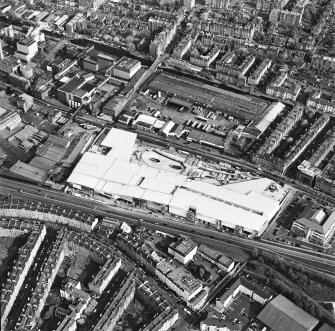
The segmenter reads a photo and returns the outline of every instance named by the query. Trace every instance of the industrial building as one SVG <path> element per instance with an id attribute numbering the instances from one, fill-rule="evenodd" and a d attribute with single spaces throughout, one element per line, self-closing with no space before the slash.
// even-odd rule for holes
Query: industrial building
<path id="1" fill-rule="evenodd" d="M 284 330 L 289 331 L 310 331 L 314 329 L 319 322 L 319 320 L 315 318 L 297 306 L 292 302 L 280 294 L 268 303 L 258 316 L 257 318 L 269 328 L 274 331 L 280 331 Z"/>
<path id="2" fill-rule="evenodd" d="M 70 185 L 78 189 L 86 188 L 110 198 L 121 199 L 131 202 L 142 202 L 181 217 L 186 217 L 191 210 L 195 215 L 194 220 L 221 228 L 223 226 L 233 229 L 237 226 L 250 233 L 262 234 L 267 227 L 269 222 L 277 213 L 287 194 L 286 190 L 279 185 L 268 179 L 264 178 L 222 186 L 218 186 L 201 181 L 193 180 L 180 173 L 184 166 L 172 162 L 164 164 L 165 160 L 160 161 L 160 155 L 156 153 L 154 158 L 146 160 L 147 164 L 132 163 L 131 159 L 134 149 L 137 135 L 134 133 L 112 128 L 101 145 L 110 148 L 105 155 L 94 153 L 90 151 L 85 153 L 67 180 Z M 157 162 L 162 164 L 158 169 Z"/>
<path id="3" fill-rule="evenodd" d="M 12 130 L 16 128 L 19 123 L 21 123 L 21 119 L 20 115 L 16 112 L 12 113 L 10 113 L 1 118 L 0 123 L 0 131 L 5 129 Z"/>
<path id="4" fill-rule="evenodd" d="M 141 69 L 141 62 L 137 60 L 126 57 L 122 57 L 115 65 L 113 69 L 114 73 L 114 76 L 122 78 L 128 80 L 132 78 L 137 72 L 137 71 Z"/>

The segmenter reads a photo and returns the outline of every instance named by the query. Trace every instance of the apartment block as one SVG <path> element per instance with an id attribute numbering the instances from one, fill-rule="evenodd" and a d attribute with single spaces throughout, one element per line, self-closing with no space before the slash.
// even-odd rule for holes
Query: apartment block
<path id="1" fill-rule="evenodd" d="M 192 239 L 188 238 L 180 237 L 177 241 L 170 244 L 168 248 L 168 253 L 172 255 L 177 261 L 185 265 L 189 263 L 193 258 L 197 252 L 197 249 L 198 245 Z"/>
<path id="2" fill-rule="evenodd" d="M 99 294 L 103 294 L 102 293 L 108 285 L 112 279 L 121 267 L 121 260 L 120 258 L 117 258 L 113 259 L 108 259 L 107 261 L 99 271 L 92 281 L 88 284 L 89 290 L 93 291 Z"/>
<path id="3" fill-rule="evenodd" d="M 307 106 L 318 110 L 328 114 L 332 116 L 335 116 L 335 94 L 334 94 L 327 100 L 323 98 L 321 98 L 321 91 L 319 90 L 320 91 L 315 91 L 311 92 L 311 93 L 307 100 Z"/>
<path id="4" fill-rule="evenodd" d="M 239 277 L 236 281 L 221 297 L 216 299 L 216 303 L 215 308 L 217 311 L 222 312 L 231 304 L 239 293 L 242 293 L 248 296 L 252 299 L 261 304 L 264 305 L 272 298 L 272 294 L 268 290 L 264 290 L 261 286 L 254 282 L 250 281 L 244 277 Z"/>
<path id="5" fill-rule="evenodd" d="M 272 133 L 269 137 L 261 147 L 257 153 L 258 155 L 267 154 L 271 154 L 279 145 L 284 138 L 285 138 L 295 125 L 301 118 L 304 110 L 303 107 L 296 105 L 290 112 L 282 121 Z"/>
<path id="6" fill-rule="evenodd" d="M 118 321 L 134 298 L 135 296 L 136 285 L 132 274 L 130 274 L 127 279 L 122 286 L 117 294 L 113 299 L 111 303 L 105 308 L 105 312 L 100 319 L 93 329 L 93 331 L 113 331 Z"/>
<path id="7" fill-rule="evenodd" d="M 36 286 L 34 290 L 30 299 L 23 309 L 23 311 L 19 319 L 17 328 L 19 329 L 34 328 L 36 324 L 36 320 L 40 315 L 43 309 L 46 300 L 48 296 L 53 282 L 61 264 L 64 258 L 67 254 L 66 229 L 61 229 L 58 234 L 49 256 L 42 270 Z"/>
<path id="8" fill-rule="evenodd" d="M 330 195 L 335 196 L 335 155 L 321 173 L 316 176 L 315 188 Z"/>
<path id="9" fill-rule="evenodd" d="M 157 264 L 156 274 L 159 279 L 164 283 L 186 302 L 190 301 L 192 299 L 202 290 L 203 287 L 202 282 L 192 276 L 186 269 L 174 266 L 173 264 L 165 260 Z"/>
<path id="10" fill-rule="evenodd" d="M 26 276 L 29 270 L 33 263 L 34 259 L 41 244 L 46 234 L 46 227 L 41 225 L 32 231 L 25 245 L 20 248 L 19 253 L 19 257 L 12 270 L 1 292 L 1 328 L 4 329 L 6 324 L 8 315 L 10 312 L 15 301 Z"/>
<path id="11" fill-rule="evenodd" d="M 96 218 L 91 215 L 80 212 L 76 212 L 72 210 L 67 210 L 60 207 L 55 207 L 50 213 L 50 206 L 46 204 L 38 204 L 37 202 L 29 201 L 23 201 L 14 199 L 12 200 L 0 200 L 0 216 L 6 217 L 21 218 L 25 218 L 39 220 L 44 222 L 48 222 L 64 224 L 83 230 L 92 231 L 98 221 Z"/>
<path id="12" fill-rule="evenodd" d="M 271 67 L 272 61 L 269 59 L 264 59 L 261 63 L 252 74 L 252 75 L 248 77 L 248 84 L 253 85 L 258 85 L 260 81 L 263 77 L 267 70 Z"/>

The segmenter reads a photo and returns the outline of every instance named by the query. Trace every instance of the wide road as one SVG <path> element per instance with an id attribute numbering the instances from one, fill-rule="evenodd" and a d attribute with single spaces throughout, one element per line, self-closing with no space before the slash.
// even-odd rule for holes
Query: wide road
<path id="1" fill-rule="evenodd" d="M 139 218 L 143 219 L 143 224 L 154 229 L 175 234 L 185 234 L 195 239 L 196 241 L 214 246 L 219 249 L 226 249 L 227 245 L 232 246 L 236 246 L 250 252 L 254 251 L 255 248 L 262 249 L 277 253 L 287 257 L 301 261 L 307 265 L 326 271 L 329 273 L 335 273 L 335 256 L 333 256 L 308 250 L 301 248 L 289 246 L 274 242 L 262 241 L 254 241 L 233 236 L 227 233 L 222 233 L 214 230 L 199 228 L 191 224 L 173 221 L 167 217 L 161 216 L 148 215 L 145 211 L 136 211 L 123 209 L 111 206 L 92 200 L 71 196 L 66 193 L 45 188 L 40 188 L 36 186 L 1 177 L 1 182 L 0 193 L 5 195 L 10 193 L 24 200 L 30 200 L 39 201 L 62 206 L 76 210 L 80 210 L 94 214 L 109 217 L 113 217 L 133 224 L 137 222 Z"/>

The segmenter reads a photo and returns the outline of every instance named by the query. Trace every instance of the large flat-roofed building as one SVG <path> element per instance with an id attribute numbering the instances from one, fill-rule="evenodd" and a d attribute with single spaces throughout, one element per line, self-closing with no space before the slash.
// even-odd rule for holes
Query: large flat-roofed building
<path id="1" fill-rule="evenodd" d="M 48 176 L 46 171 L 40 169 L 20 161 L 17 161 L 10 169 L 11 172 L 26 178 L 32 181 L 43 183 L 46 181 Z"/>
<path id="2" fill-rule="evenodd" d="M 131 202 L 140 201 L 160 206 L 171 213 L 182 217 L 186 217 L 191 208 L 195 206 L 195 220 L 221 228 L 223 226 L 233 229 L 237 226 L 244 228 L 246 232 L 260 235 L 266 229 L 269 221 L 276 215 L 287 195 L 287 191 L 275 182 L 265 178 L 221 186 L 195 180 L 190 180 L 187 175 L 180 173 L 184 166 L 177 164 L 172 164 L 163 159 L 157 163 L 156 159 L 161 157 L 158 153 L 150 153 L 143 158 L 143 163 L 136 163 L 131 161 L 131 157 L 135 150 L 136 134 L 113 128 L 101 143 L 111 149 L 104 155 L 95 153 L 91 151 L 85 153 L 67 180 L 71 186 L 88 188 L 99 194 L 116 199 L 123 199 Z"/>
<path id="3" fill-rule="evenodd" d="M 36 41 L 32 38 L 27 38 L 20 40 L 17 44 L 17 50 L 15 53 L 16 57 L 25 61 L 28 62 L 38 53 L 38 46 L 37 41 Z"/>
<path id="4" fill-rule="evenodd" d="M 132 78 L 141 67 L 141 62 L 137 60 L 130 58 L 126 57 L 122 57 L 116 64 L 114 67 L 114 75 L 121 78 L 126 79 L 128 80 Z"/>
<path id="5" fill-rule="evenodd" d="M 97 90 L 101 87 L 108 82 L 108 78 L 104 80 L 95 79 L 95 77 L 89 76 L 81 76 L 83 77 L 74 76 L 58 89 L 58 99 L 63 102 L 68 104 L 71 107 L 75 108 L 80 106 L 84 104 L 88 104 L 91 100 L 92 96 L 95 92 Z"/>
<path id="6" fill-rule="evenodd" d="M 319 320 L 315 318 L 297 306 L 292 302 L 283 296 L 279 295 L 268 303 L 258 316 L 258 319 L 263 323 L 269 328 L 274 331 L 280 331 L 284 330 L 289 331 L 310 331 L 314 329 L 319 322 Z"/>
<path id="7" fill-rule="evenodd" d="M 176 293 L 186 302 L 187 302 L 196 297 L 198 293 L 200 293 L 203 287 L 201 281 L 193 277 L 186 269 L 177 267 L 165 260 L 163 260 L 157 264 L 156 274 L 158 278 Z"/>

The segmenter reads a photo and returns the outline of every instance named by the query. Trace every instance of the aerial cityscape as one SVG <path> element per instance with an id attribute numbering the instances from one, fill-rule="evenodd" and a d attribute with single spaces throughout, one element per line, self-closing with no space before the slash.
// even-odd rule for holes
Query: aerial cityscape
<path id="1" fill-rule="evenodd" d="M 335 0 L 0 0 L 0 249 L 1 331 L 335 331 Z"/>

